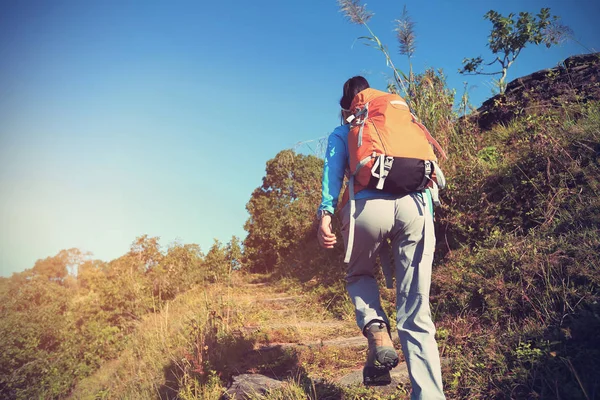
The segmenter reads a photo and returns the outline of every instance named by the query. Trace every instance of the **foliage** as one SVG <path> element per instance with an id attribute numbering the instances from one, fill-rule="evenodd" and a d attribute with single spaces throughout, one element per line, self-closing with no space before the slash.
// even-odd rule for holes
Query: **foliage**
<path id="1" fill-rule="evenodd" d="M 260 187 L 255 189 L 246 207 L 250 215 L 245 225 L 248 234 L 244 242 L 244 259 L 248 269 L 255 272 L 271 272 L 290 252 L 312 227 L 316 216 L 316 206 L 320 198 L 320 183 L 323 161 L 317 157 L 297 154 L 290 150 L 284 150 L 277 154 L 274 159 L 267 161 L 266 174 Z"/>
<path id="2" fill-rule="evenodd" d="M 57 282 L 53 281 L 54 275 L 48 277 L 22 273 L 16 280 L 21 282 L 12 285 L 0 306 L 0 376 L 0 394 L 5 398 L 33 398 L 41 394 L 52 398 L 69 386 L 68 379 L 62 370 L 69 367 L 69 363 L 73 357 L 72 349 L 65 346 L 64 339 L 68 333 L 68 322 L 66 318 L 72 293 Z M 37 381 L 37 385 L 30 384 Z"/>
<path id="3" fill-rule="evenodd" d="M 205 255 L 197 245 L 174 243 L 163 249 L 158 238 L 142 236 L 133 241 L 130 251 L 109 263 L 96 260 L 74 248 L 37 262 L 32 269 L 0 281 L 0 397 L 10 399 L 82 397 L 113 398 L 219 398 L 229 377 L 240 371 L 277 373 L 292 378 L 283 389 L 269 393 L 266 398 L 406 398 L 406 389 L 386 397 L 361 386 L 345 389 L 309 378 L 310 374 L 326 374 L 358 364 L 365 354 L 348 354 L 324 347 L 302 351 L 281 349 L 256 356 L 256 344 L 278 339 L 299 340 L 300 330 L 290 329 L 246 333 L 246 324 L 267 312 L 259 305 L 252 312 L 232 300 L 236 277 L 250 271 L 269 272 L 266 278 L 282 292 L 312 291 L 310 300 L 300 306 L 302 312 L 321 320 L 326 313 L 344 320 L 353 319 L 353 309 L 344 289 L 341 239 L 333 251 L 321 251 L 315 239 L 315 210 L 319 201 L 322 160 L 284 150 L 268 161 L 262 185 L 254 191 L 246 207 L 250 216 L 245 226 L 248 235 L 242 244 L 234 235 L 226 245 L 216 240 Z M 406 77 L 392 65 L 398 87 L 403 80 L 409 84 L 405 92 L 415 110 L 454 157 L 444 164 L 449 189 L 442 193 L 443 206 L 437 209 L 438 245 L 431 297 L 441 355 L 451 360 L 443 375 L 448 398 L 592 398 L 600 389 L 595 375 L 600 368 L 600 271 L 600 196 L 600 104 L 576 104 L 556 110 L 536 106 L 537 113 L 524 113 L 508 125 L 481 132 L 468 116 L 457 121 L 452 109 L 454 93 L 447 88 L 443 72 L 432 69 Z M 359 1 L 338 1 L 351 21 L 366 25 L 372 15 Z M 409 60 L 414 51 L 414 27 L 406 11 L 398 24 Z M 527 20 L 502 27 L 510 33 L 529 23 L 534 31 L 540 22 L 529 15 Z M 382 291 L 384 309 L 394 309 L 393 291 Z M 369 40 L 391 60 L 388 51 L 370 30 Z M 333 223 L 339 238 L 339 220 Z M 465 111 L 469 100 L 462 98 Z"/>
<path id="4" fill-rule="evenodd" d="M 442 147 L 451 151 L 455 150 L 454 146 L 461 142 L 452 137 L 456 134 L 454 127 L 456 116 L 453 109 L 455 92 L 447 87 L 446 78 L 442 70 L 435 70 L 430 68 L 419 74 L 413 74 L 410 83 L 410 91 L 408 96 L 411 100 L 411 108 L 413 113 L 419 117 L 442 146 Z"/>
<path id="5" fill-rule="evenodd" d="M 231 240 L 225 245 L 215 239 L 213 244 L 204 258 L 204 269 L 205 267 L 207 281 L 211 283 L 218 282 L 231 277 L 232 272 L 241 268 L 242 252 L 240 241 L 236 236 L 232 236 Z"/>
<path id="6" fill-rule="evenodd" d="M 600 323 L 597 304 L 600 299 L 600 261 L 599 208 L 598 193 L 600 186 L 598 103 L 583 107 L 574 114 L 550 110 L 524 116 L 505 127 L 499 126 L 478 138 L 478 158 L 453 159 L 448 167 L 453 167 L 452 190 L 443 193 L 446 206 L 439 214 L 444 245 L 438 249 L 438 268 L 434 275 L 432 298 L 439 325 L 449 331 L 444 348 L 454 360 L 451 380 L 447 374 L 450 395 L 458 398 L 501 397 L 508 392 L 517 398 L 586 398 L 600 389 L 591 371 L 598 370 Z"/>
<path id="7" fill-rule="evenodd" d="M 433 310 L 439 327 L 441 352 L 452 360 L 452 365 L 444 373 L 449 398 L 505 398 L 507 392 L 518 398 L 587 398 L 599 389 L 591 371 L 597 371 L 600 328 L 597 304 L 600 294 L 600 276 L 598 272 L 600 244 L 598 210 L 600 131 L 599 106 L 595 103 L 576 108 L 551 109 L 535 108 L 540 112 L 524 114 L 508 126 L 498 126 L 489 132 L 480 132 L 468 118 L 449 126 L 448 147 L 465 150 L 445 164 L 449 177 L 449 190 L 442 193 L 444 206 L 438 210 L 439 246 L 432 291 Z M 296 245 L 290 244 L 275 266 L 278 275 L 292 276 L 306 283 L 317 281 L 313 289 L 330 311 L 345 319 L 352 313 L 342 308 L 348 301 L 344 294 L 341 263 L 335 252 L 319 251 L 308 227 L 303 236 L 297 233 Z M 423 77 L 427 85 L 445 88 L 441 79 L 432 85 L 436 74 Z"/>
<path id="8" fill-rule="evenodd" d="M 520 12 L 517 20 L 512 12 L 505 17 L 496 11 L 491 10 L 484 15 L 493 25 L 488 42 L 488 46 L 495 58 L 486 64 L 481 56 L 474 58 L 464 58 L 463 67 L 459 72 L 465 74 L 501 75 L 496 84 L 501 93 L 504 93 L 508 68 L 512 65 L 527 44 L 539 45 L 543 43 L 548 47 L 561 42 L 571 33 L 569 28 L 560 24 L 558 16 L 551 16 L 549 8 L 542 8 L 539 13 L 535 16 L 528 12 Z M 500 71 L 492 72 L 484 72 L 483 68 L 499 63 Z"/>
<path id="9" fill-rule="evenodd" d="M 599 198 L 600 106 L 596 103 L 577 110 L 544 110 L 539 114 L 526 115 L 506 127 L 498 126 L 494 130 L 465 137 L 464 133 L 452 136 L 452 146 L 471 148 L 468 157 L 454 157 L 445 166 L 454 172 L 451 177 L 452 190 L 443 193 L 445 206 L 437 211 L 441 229 L 438 253 L 432 288 L 432 309 L 435 315 L 441 354 L 451 360 L 451 365 L 443 370 L 448 398 L 591 398 L 600 389 L 594 375 L 599 368 L 600 326 L 598 303 L 600 292 L 599 258 L 600 242 Z M 323 294 L 321 301 L 329 306 L 338 296 L 340 305 L 350 303 L 343 295 L 344 289 L 334 259 L 328 259 L 308 241 L 299 240 L 300 245 L 281 260 L 278 271 L 304 280 L 311 276 L 316 279 L 315 294 Z M 322 357 L 298 354 L 304 369 L 322 371 Z M 375 395 L 367 389 L 337 391 L 337 397 L 362 398 Z M 313 398 L 312 389 L 299 383 L 292 384 L 294 392 L 302 388 L 307 398 Z M 321 265 L 333 279 L 329 280 L 313 272 L 313 265 Z M 274 399 L 288 392 L 286 388 L 270 394 Z M 305 266 L 305 274 L 293 273 Z M 457 128 L 470 126 L 465 122 Z"/>
<path id="10" fill-rule="evenodd" d="M 240 269 L 243 255 L 242 244 L 241 240 L 236 236 L 232 236 L 231 240 L 227 243 L 226 248 L 226 257 L 229 269 L 229 274 Z"/>
<path id="11" fill-rule="evenodd" d="M 192 244 L 173 244 L 168 249 L 165 255 L 161 257 L 161 262 L 148 272 L 148 277 L 152 284 L 152 290 L 153 296 L 162 302 L 174 299 L 178 294 L 186 291 L 195 283 L 202 282 L 207 274 L 207 268 L 205 268 L 205 257 L 198 245 Z"/>
<path id="12" fill-rule="evenodd" d="M 217 280 L 228 275 L 233 267 L 239 265 L 240 251 L 239 240 L 235 237 L 225 246 L 213 246 L 206 258 L 197 245 L 172 244 L 165 252 L 161 247 L 158 239 L 144 235 L 136 239 L 127 254 L 108 263 L 90 259 L 89 255 L 74 249 L 60 251 L 56 256 L 37 261 L 33 268 L 3 280 L 0 292 L 0 398 L 63 398 L 77 381 L 91 374 L 106 361 L 118 356 L 132 334 L 145 316 L 159 310 L 168 302 L 195 285 Z"/>

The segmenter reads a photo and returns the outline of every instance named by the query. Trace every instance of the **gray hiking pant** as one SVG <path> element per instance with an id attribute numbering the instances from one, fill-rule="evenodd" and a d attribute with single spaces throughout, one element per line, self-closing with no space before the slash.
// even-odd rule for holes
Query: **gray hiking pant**
<path id="1" fill-rule="evenodd" d="M 398 333 L 407 364 L 412 386 L 412 399 L 444 399 L 439 353 L 435 339 L 435 327 L 431 318 L 429 298 L 435 237 L 431 204 L 431 197 L 427 194 L 416 193 L 395 199 L 376 199 L 356 200 L 354 243 L 346 276 L 346 285 L 348 293 L 354 303 L 357 325 L 362 330 L 370 321 L 377 320 L 390 324 L 388 318 L 381 307 L 379 287 L 374 275 L 377 254 L 383 242 L 390 238 L 396 279 L 396 304 Z M 342 230 L 346 247 L 348 242 L 348 232 L 350 207 L 346 206 L 342 213 Z"/>

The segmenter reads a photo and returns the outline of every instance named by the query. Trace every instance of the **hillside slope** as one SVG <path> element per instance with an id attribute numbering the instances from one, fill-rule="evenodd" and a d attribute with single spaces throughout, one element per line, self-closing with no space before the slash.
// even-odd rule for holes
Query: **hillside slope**
<path id="1" fill-rule="evenodd" d="M 143 399 L 154 398 L 168 399 L 185 398 L 217 399 L 221 397 L 227 384 L 233 377 L 245 374 L 259 374 L 279 380 L 292 382 L 288 390 L 301 383 L 310 385 L 319 398 L 342 398 L 345 387 L 356 382 L 365 356 L 366 340 L 358 331 L 353 320 L 334 318 L 324 305 L 319 304 L 310 291 L 288 281 L 264 283 L 265 276 L 234 273 L 228 283 L 197 287 L 180 296 L 159 313 L 147 316 L 137 328 L 126 348 L 117 359 L 106 363 L 94 374 L 80 382 L 69 396 L 74 399 L 115 398 Z M 406 368 L 400 366 L 397 375 L 406 382 Z"/>
<path id="2" fill-rule="evenodd" d="M 234 380 L 234 388 L 247 383 L 259 391 L 269 386 L 265 399 L 408 399 L 410 388 L 403 362 L 394 370 L 395 384 L 375 389 L 359 385 L 366 341 L 356 330 L 352 306 L 345 292 L 342 240 L 332 252 L 320 249 L 315 239 L 315 209 L 320 193 L 321 159 L 284 150 L 267 163 L 266 175 L 248 203 L 250 240 L 241 245 L 235 236 L 226 246 L 216 242 L 205 255 L 197 245 L 174 243 L 165 248 L 154 238 L 143 235 L 134 241 L 129 252 L 110 262 L 88 259 L 75 248 L 37 262 L 33 268 L 0 281 L 0 397 L 12 399 L 47 398 L 96 399 L 219 399 Z M 448 189 L 441 193 L 443 206 L 436 208 L 437 243 L 431 297 L 432 309 L 443 366 L 444 387 L 448 399 L 594 399 L 600 392 L 600 138 L 600 102 L 595 100 L 600 74 L 600 57 L 584 56 L 587 64 L 565 63 L 564 70 L 543 71 L 509 84 L 510 92 L 488 103 L 489 108 L 460 119 L 451 110 L 449 92 L 441 75 L 431 71 L 419 76 L 417 90 L 422 90 L 438 115 L 435 134 L 449 150 L 450 158 L 441 165 L 448 179 Z M 395 291 L 382 289 L 383 306 L 393 321 Z M 74 265 L 79 266 L 76 278 L 67 271 Z M 443 93 L 443 103 L 434 102 Z M 576 75 L 586 82 L 572 81 Z"/>
<path id="3" fill-rule="evenodd" d="M 481 113 L 458 121 L 451 148 L 462 150 L 443 165 L 449 180 L 448 189 L 442 194 L 443 206 L 437 210 L 438 242 L 431 300 L 441 352 L 450 362 L 444 369 L 445 390 L 449 399 L 510 398 L 539 398 L 592 399 L 600 392 L 600 307 L 600 104 L 580 86 L 558 91 L 549 98 L 544 94 L 540 76 L 553 80 L 553 73 L 537 74 L 537 90 L 529 90 L 520 79 L 521 96 L 529 92 L 527 104 L 499 101 L 493 106 L 502 111 L 510 107 L 511 117 L 481 125 Z M 186 293 L 168 306 L 174 329 L 171 333 L 150 328 L 167 319 L 165 312 L 151 316 L 119 360 L 104 366 L 96 375 L 79 384 L 72 397 L 79 398 L 104 392 L 107 398 L 219 398 L 232 377 L 253 372 L 289 382 L 265 396 L 272 399 L 303 398 L 407 398 L 410 388 L 405 380 L 380 393 L 357 386 L 345 386 L 346 378 L 359 370 L 364 359 L 364 341 L 356 334 L 351 311 L 337 270 L 334 279 L 318 267 L 325 258 L 313 252 L 312 232 L 302 227 L 300 246 L 278 261 L 276 273 L 257 285 L 255 275 L 234 274 L 232 283 Z M 393 292 L 384 291 L 384 306 L 391 312 L 394 308 Z M 177 323 L 173 315 L 195 315 L 195 323 Z M 160 363 L 144 373 L 148 356 Z M 598 76 L 579 69 L 580 76 Z M 592 71 L 600 70 L 595 56 Z M 140 350 L 150 343 L 153 350 Z M 585 87 L 597 88 L 597 82 Z"/>

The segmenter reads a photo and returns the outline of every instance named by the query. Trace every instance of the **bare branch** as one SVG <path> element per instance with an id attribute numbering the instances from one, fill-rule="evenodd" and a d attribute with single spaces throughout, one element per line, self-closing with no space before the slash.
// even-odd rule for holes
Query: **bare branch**
<path id="1" fill-rule="evenodd" d="M 485 72 L 475 72 L 471 73 L 465 72 L 461 73 L 464 75 L 487 75 L 491 76 L 496 75 L 500 75 L 503 73 L 500 71 L 498 72 L 491 73 Z"/>

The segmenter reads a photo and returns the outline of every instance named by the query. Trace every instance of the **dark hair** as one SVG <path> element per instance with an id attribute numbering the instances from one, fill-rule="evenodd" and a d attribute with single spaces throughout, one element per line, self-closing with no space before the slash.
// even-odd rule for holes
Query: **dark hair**
<path id="1" fill-rule="evenodd" d="M 340 105 L 342 109 L 349 110 L 351 105 L 352 101 L 356 95 L 365 89 L 370 88 L 368 81 L 364 77 L 360 76 L 354 76 L 346 81 L 343 87 L 343 95 L 340 100 Z"/>

